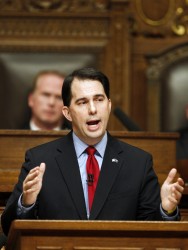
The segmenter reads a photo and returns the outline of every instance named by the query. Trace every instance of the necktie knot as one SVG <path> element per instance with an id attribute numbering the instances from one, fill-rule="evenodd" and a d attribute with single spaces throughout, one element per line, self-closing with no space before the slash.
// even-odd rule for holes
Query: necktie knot
<path id="1" fill-rule="evenodd" d="M 93 146 L 89 146 L 86 150 L 87 154 L 90 155 L 94 155 L 96 151 L 96 150 Z"/>

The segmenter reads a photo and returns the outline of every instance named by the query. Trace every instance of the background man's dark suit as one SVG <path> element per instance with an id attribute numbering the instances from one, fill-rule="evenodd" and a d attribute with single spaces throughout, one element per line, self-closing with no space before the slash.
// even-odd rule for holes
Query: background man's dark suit
<path id="1" fill-rule="evenodd" d="M 64 130 L 71 129 L 72 129 L 72 126 L 70 122 L 69 122 L 65 117 L 62 125 L 61 128 L 62 130 L 66 129 Z M 28 121 L 23 124 L 20 129 L 27 130 L 31 130 L 30 123 L 29 119 Z"/>
<path id="2" fill-rule="evenodd" d="M 160 199 L 160 189 L 157 178 L 152 167 L 152 158 L 149 154 L 139 149 L 119 141 L 108 135 L 108 140 L 95 197 L 89 220 L 153 220 L 162 219 L 159 211 Z M 22 192 L 22 182 L 30 170 L 42 162 L 46 162 L 46 170 L 44 175 L 42 188 L 36 204 L 29 214 L 29 218 L 50 219 L 65 219 L 82 220 L 87 219 L 85 202 L 83 192 L 79 169 L 72 138 L 71 132 L 63 138 L 38 146 L 28 151 L 26 155 L 26 161 L 23 166 L 18 182 L 5 210 L 2 216 L 2 225 L 5 232 L 9 229 L 11 221 L 17 218 L 16 213 L 16 209 L 19 197 Z"/>

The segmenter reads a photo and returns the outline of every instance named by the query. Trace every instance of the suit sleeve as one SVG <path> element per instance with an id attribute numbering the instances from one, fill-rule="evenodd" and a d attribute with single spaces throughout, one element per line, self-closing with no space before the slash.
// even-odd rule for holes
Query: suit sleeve
<path id="1" fill-rule="evenodd" d="M 145 167 L 144 169 L 142 185 L 141 184 L 138 203 L 137 218 L 139 220 L 162 220 L 162 217 L 160 211 L 160 202 L 161 204 L 160 195 L 160 186 L 158 180 L 158 178 L 153 168 L 153 162 L 152 157 L 153 156 L 149 155 L 146 159 Z"/>

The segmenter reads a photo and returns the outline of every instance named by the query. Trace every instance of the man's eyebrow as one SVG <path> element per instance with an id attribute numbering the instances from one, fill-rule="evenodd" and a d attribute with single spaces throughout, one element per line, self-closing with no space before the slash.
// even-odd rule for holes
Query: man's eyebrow
<path id="1" fill-rule="evenodd" d="M 77 98 L 79 99 L 75 100 L 75 104 L 76 103 L 80 101 L 87 100 L 89 99 L 86 97 L 80 97 L 82 98 Z M 97 94 L 93 96 L 93 98 L 104 97 L 106 96 L 103 94 Z"/>
<path id="2" fill-rule="evenodd" d="M 94 97 L 104 97 L 106 95 L 102 94 L 98 94 L 94 95 Z"/>
<path id="3" fill-rule="evenodd" d="M 87 100 L 89 98 L 85 97 L 83 97 L 76 99 L 75 102 L 76 103 L 80 101 Z"/>

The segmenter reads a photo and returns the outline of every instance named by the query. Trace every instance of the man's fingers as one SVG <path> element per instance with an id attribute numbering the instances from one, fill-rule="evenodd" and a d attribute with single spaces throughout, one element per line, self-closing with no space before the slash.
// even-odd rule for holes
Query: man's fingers
<path id="1" fill-rule="evenodd" d="M 33 190 L 34 189 L 35 191 L 36 187 L 36 186 L 40 185 L 41 180 L 42 182 L 43 175 L 45 171 L 45 163 L 41 163 L 39 168 L 39 166 L 38 166 L 31 170 L 27 176 L 24 182 L 23 188 L 25 192 L 29 190 Z"/>
<path id="2" fill-rule="evenodd" d="M 173 187 L 172 192 L 177 192 L 181 194 L 183 193 L 184 189 L 184 183 L 182 179 L 180 177 L 177 182 L 173 184 Z"/>
<path id="3" fill-rule="evenodd" d="M 37 197 L 41 189 L 42 185 L 42 181 L 46 166 L 45 163 L 41 163 L 40 166 L 38 166 L 32 169 L 28 174 L 23 183 L 23 198 L 22 200 L 24 205 L 30 205 L 36 202 Z"/>
<path id="4" fill-rule="evenodd" d="M 179 185 L 183 187 L 183 189 L 185 184 L 183 179 L 182 178 L 178 178 L 178 180 L 177 180 Z"/>
<path id="5" fill-rule="evenodd" d="M 45 171 L 45 167 L 46 167 L 45 163 L 41 163 L 40 166 L 38 166 L 33 169 L 31 169 L 25 180 L 25 182 L 28 181 L 30 181 L 34 179 L 38 176 L 40 178 L 42 178 Z"/>
<path id="6" fill-rule="evenodd" d="M 39 170 L 35 169 L 35 171 L 30 172 L 32 171 L 30 171 L 25 180 L 25 183 L 31 181 L 37 177 Z"/>
<path id="7" fill-rule="evenodd" d="M 33 186 L 37 185 L 38 181 L 39 181 L 37 175 L 35 178 L 28 181 L 28 180 L 25 182 L 24 187 L 24 191 L 28 190 L 29 189 Z"/>

